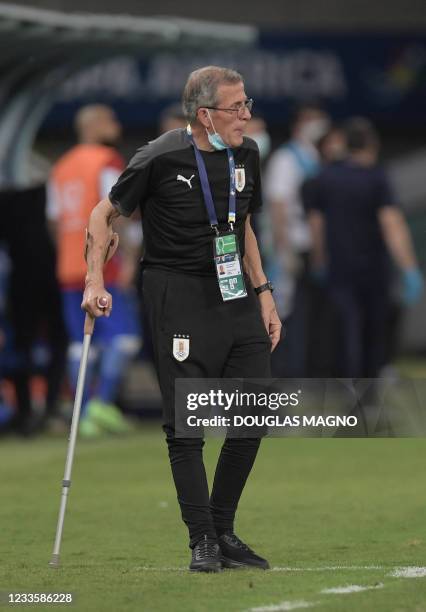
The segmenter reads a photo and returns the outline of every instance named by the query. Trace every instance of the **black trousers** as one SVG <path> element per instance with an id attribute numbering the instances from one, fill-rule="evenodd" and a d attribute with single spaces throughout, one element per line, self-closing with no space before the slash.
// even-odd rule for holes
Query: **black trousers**
<path id="1" fill-rule="evenodd" d="M 183 519 L 188 528 L 191 548 L 204 535 L 215 537 L 227 530 L 232 530 L 237 506 L 258 451 L 260 439 L 226 439 L 221 450 L 210 497 L 202 453 L 204 439 L 185 439 L 175 437 L 174 414 L 174 383 L 176 378 L 217 378 L 270 377 L 270 341 L 261 316 L 258 299 L 251 287 L 248 297 L 225 303 L 221 300 L 216 277 L 200 277 L 147 268 L 143 274 L 143 298 L 151 329 L 156 367 L 163 399 L 164 413 L 163 428 L 166 434 L 172 472 Z M 173 338 L 175 334 L 188 335 L 190 342 L 189 355 L 182 363 L 173 356 Z"/>
<path id="2" fill-rule="evenodd" d="M 338 375 L 344 377 L 351 377 L 376 378 L 384 364 L 385 358 L 386 336 L 389 312 L 389 288 L 379 279 L 372 278 L 355 281 L 350 284 L 333 284 L 329 290 L 335 307 L 339 328 L 341 344 L 339 355 L 339 366 Z"/>

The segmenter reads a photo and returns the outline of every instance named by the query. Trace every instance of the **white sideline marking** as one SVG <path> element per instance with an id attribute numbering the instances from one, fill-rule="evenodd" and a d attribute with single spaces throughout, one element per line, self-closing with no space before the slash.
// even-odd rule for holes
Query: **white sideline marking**
<path id="1" fill-rule="evenodd" d="M 138 566 L 134 568 L 139 571 L 151 571 L 164 572 L 168 572 L 172 571 L 173 572 L 188 571 L 188 567 L 154 567 L 142 566 Z"/>
<path id="2" fill-rule="evenodd" d="M 413 578 L 417 578 L 426 577 L 426 567 L 417 567 L 414 566 L 410 567 L 403 567 L 395 568 L 389 575 L 393 577 Z"/>
<path id="3" fill-rule="evenodd" d="M 378 570 L 388 570 L 392 568 L 377 565 L 365 566 L 350 566 L 339 565 L 335 566 L 305 567 L 274 567 L 269 571 L 278 572 L 312 572 L 335 571 L 347 570 L 352 571 L 358 571 L 367 570 L 371 571 Z M 162 572 L 173 571 L 177 572 L 184 571 L 188 571 L 188 567 L 160 567 L 138 566 L 134 569 L 141 571 L 155 571 Z M 408 570 L 413 568 L 394 568 L 395 571 L 400 570 Z M 414 568 L 416 570 L 424 570 L 426 573 L 426 568 Z"/>
<path id="4" fill-rule="evenodd" d="M 383 583 L 379 583 L 379 584 L 372 586 L 350 585 L 339 587 L 322 589 L 320 592 L 322 594 L 346 594 L 359 592 L 368 590 L 379 589 L 384 587 Z"/>
<path id="5" fill-rule="evenodd" d="M 246 612 L 285 612 L 297 609 L 313 607 L 317 603 L 312 603 L 305 601 L 301 600 L 299 601 L 283 601 L 277 604 L 270 605 L 258 607 L 251 608 Z"/>
<path id="6" fill-rule="evenodd" d="M 340 565 L 336 566 L 309 567 L 273 567 L 270 571 L 295 572 L 305 572 L 303 571 L 312 572 L 330 571 L 349 570 L 355 571 L 368 570 L 381 570 L 388 569 L 384 567 L 376 565 L 366 566 L 349 566 Z"/>

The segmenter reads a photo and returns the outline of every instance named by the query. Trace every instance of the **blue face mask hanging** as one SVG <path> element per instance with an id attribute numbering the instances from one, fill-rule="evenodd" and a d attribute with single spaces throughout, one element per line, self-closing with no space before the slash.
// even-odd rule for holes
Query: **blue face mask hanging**
<path id="1" fill-rule="evenodd" d="M 221 136 L 216 132 L 213 134 L 209 134 L 208 132 L 208 138 L 209 142 L 213 147 L 216 150 L 221 151 L 219 150 L 224 150 L 228 148 L 228 145 L 225 144 Z"/>
<path id="2" fill-rule="evenodd" d="M 212 127 L 214 131 L 213 135 L 209 133 L 206 127 L 206 130 L 209 142 L 215 150 L 220 151 L 229 148 L 229 144 L 228 146 L 223 140 L 219 133 L 217 133 L 212 120 L 209 112 L 207 108 L 207 110 Z"/>

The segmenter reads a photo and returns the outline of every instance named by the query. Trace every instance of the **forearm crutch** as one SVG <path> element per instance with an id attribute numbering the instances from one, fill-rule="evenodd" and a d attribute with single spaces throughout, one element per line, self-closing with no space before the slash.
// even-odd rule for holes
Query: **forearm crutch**
<path id="1" fill-rule="evenodd" d="M 71 427 L 68 445 L 64 476 L 62 483 L 62 492 L 54 546 L 52 555 L 49 565 L 54 568 L 59 566 L 60 552 L 64 522 L 69 489 L 71 485 L 71 478 L 74 456 L 79 421 L 89 353 L 91 340 L 94 329 L 95 319 L 92 315 L 86 313 L 84 325 L 84 332 L 83 347 L 78 376 L 72 418 Z M 111 259 L 118 246 L 118 235 L 114 233 L 108 247 L 105 258 L 105 262 Z M 107 298 L 98 298 L 97 306 L 102 309 L 108 305 Z"/>

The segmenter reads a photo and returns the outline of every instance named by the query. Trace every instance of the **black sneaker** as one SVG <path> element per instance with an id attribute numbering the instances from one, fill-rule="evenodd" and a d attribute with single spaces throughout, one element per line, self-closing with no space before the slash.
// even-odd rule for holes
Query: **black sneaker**
<path id="1" fill-rule="evenodd" d="M 216 539 L 209 538 L 206 534 L 202 539 L 198 541 L 192 551 L 192 560 L 189 568 L 191 571 L 210 572 L 219 572 L 221 569 L 221 560 L 220 549 Z"/>
<path id="2" fill-rule="evenodd" d="M 222 555 L 222 566 L 226 568 L 252 567 L 266 570 L 270 568 L 268 561 L 262 558 L 256 554 L 233 533 L 223 533 L 218 539 Z"/>

